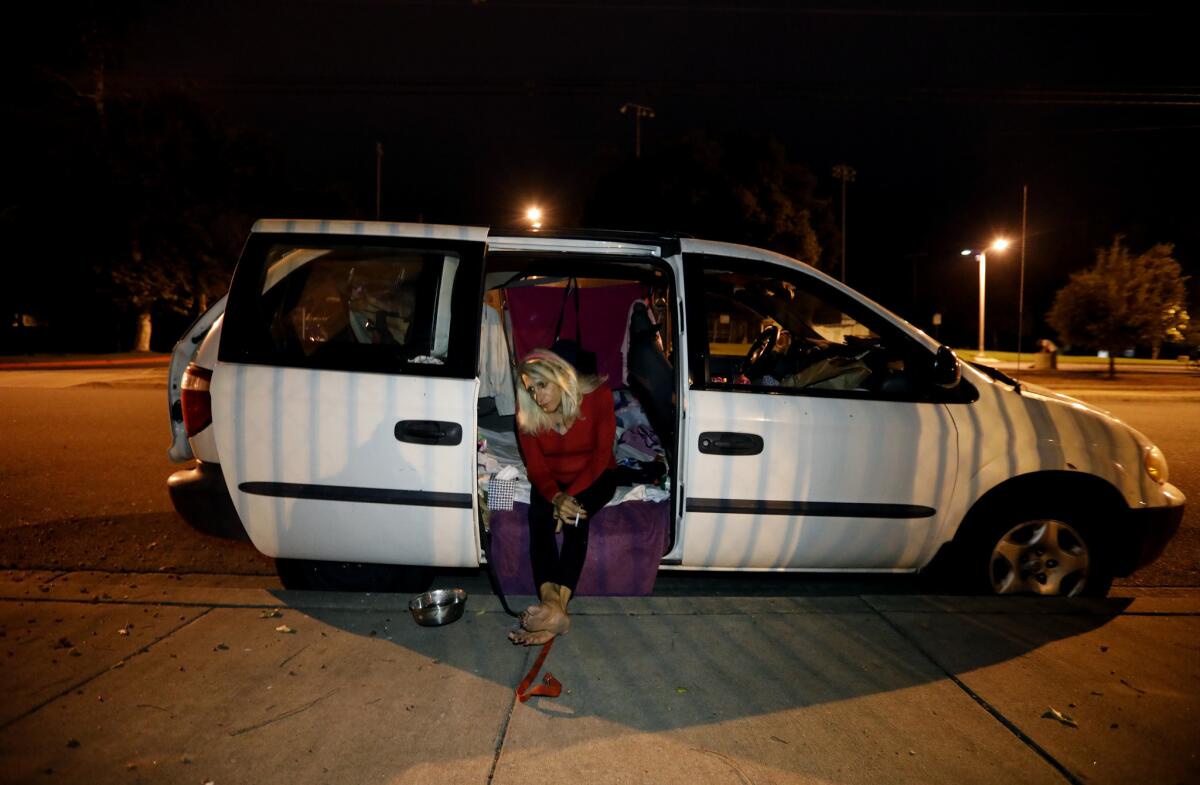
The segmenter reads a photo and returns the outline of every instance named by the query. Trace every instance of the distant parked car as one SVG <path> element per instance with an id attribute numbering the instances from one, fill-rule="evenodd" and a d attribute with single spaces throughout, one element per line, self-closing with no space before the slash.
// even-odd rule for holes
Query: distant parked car
<path id="1" fill-rule="evenodd" d="M 601 232 L 497 232 L 475 227 L 328 221 L 259 221 L 249 239 L 227 295 L 193 326 L 176 347 L 169 378 L 173 460 L 200 462 L 169 479 L 172 497 L 187 520 L 205 530 L 245 537 L 276 562 L 289 584 L 380 588 L 436 567 L 476 567 L 483 557 L 480 490 L 494 474 L 481 449 L 504 434 L 484 429 L 480 365 L 524 338 L 547 345 L 561 327 L 571 278 L 582 295 L 582 344 L 609 364 L 610 385 L 622 389 L 635 375 L 627 349 L 630 314 L 653 314 L 669 389 L 646 390 L 631 382 L 620 403 L 652 413 L 668 475 L 655 497 L 638 491 L 626 503 L 654 504 L 666 533 L 660 569 L 913 573 L 942 563 L 980 592 L 1103 595 L 1112 580 L 1156 559 L 1181 522 L 1185 497 L 1169 482 L 1165 457 L 1146 437 L 1100 409 L 980 366 L 962 365 L 954 353 L 877 304 L 805 264 L 769 251 L 669 235 Z M 480 334 L 484 299 L 504 306 L 503 333 Z"/>

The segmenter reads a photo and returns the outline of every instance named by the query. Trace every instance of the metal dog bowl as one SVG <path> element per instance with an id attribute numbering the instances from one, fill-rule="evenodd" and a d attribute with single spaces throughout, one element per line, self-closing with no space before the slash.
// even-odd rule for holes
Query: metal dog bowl
<path id="1" fill-rule="evenodd" d="M 436 589 L 413 597 L 409 603 L 409 609 L 415 621 L 422 626 L 441 626 L 458 620 L 463 614 L 468 596 L 467 592 L 459 588 L 451 589 Z"/>

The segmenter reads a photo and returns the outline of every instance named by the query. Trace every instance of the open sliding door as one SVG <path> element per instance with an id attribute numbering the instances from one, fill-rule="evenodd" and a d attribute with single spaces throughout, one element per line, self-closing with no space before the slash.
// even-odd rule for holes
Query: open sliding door
<path id="1" fill-rule="evenodd" d="M 474 522 L 476 365 L 480 292 L 487 228 L 375 223 L 270 221 L 257 224 L 239 263 L 231 289 L 218 361 L 212 380 L 213 420 L 224 474 L 236 508 L 255 547 L 272 557 L 436 566 L 477 566 L 478 536 Z"/>

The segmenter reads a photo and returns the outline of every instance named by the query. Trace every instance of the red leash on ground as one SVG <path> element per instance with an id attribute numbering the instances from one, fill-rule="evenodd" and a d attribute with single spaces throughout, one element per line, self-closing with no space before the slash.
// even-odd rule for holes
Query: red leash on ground
<path id="1" fill-rule="evenodd" d="M 530 686 L 536 678 L 544 663 L 555 640 L 553 637 L 551 640 L 544 644 L 533 666 L 516 688 L 517 699 L 522 703 L 527 702 L 531 696 L 557 697 L 561 694 L 562 685 L 549 671 L 543 676 L 542 683 L 530 689 Z"/>

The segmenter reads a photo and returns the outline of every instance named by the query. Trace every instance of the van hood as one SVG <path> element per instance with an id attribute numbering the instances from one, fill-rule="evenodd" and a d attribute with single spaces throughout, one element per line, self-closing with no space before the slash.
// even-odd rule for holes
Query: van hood
<path id="1" fill-rule="evenodd" d="M 1040 385 L 1021 383 L 1021 394 L 1041 399 L 1051 403 L 1072 407 L 1077 410 L 1086 412 L 1102 420 L 1111 428 L 1129 433 L 1143 449 L 1155 446 L 1155 442 L 1140 431 L 1117 416 L 1110 411 L 1096 405 L 1065 394 L 1059 393 Z"/>
<path id="2" fill-rule="evenodd" d="M 1143 446 L 1150 446 L 1154 443 L 1137 430 L 1108 410 L 1083 400 L 1057 392 L 1043 385 L 1010 379 L 1001 374 L 999 379 L 970 362 L 963 366 L 980 375 L 980 377 L 993 384 L 1004 394 L 1020 395 L 1027 398 L 1039 400 L 1051 405 L 1065 406 L 1093 416 L 1104 422 L 1109 427 L 1132 433 L 1139 444 Z"/>
<path id="3" fill-rule="evenodd" d="M 1080 408 L 1111 419 L 1118 419 L 1109 411 L 1093 404 L 1074 397 L 1063 394 L 1041 385 L 1021 382 L 1021 394 L 1032 394 L 1047 399 L 1070 405 L 1076 408 Z"/>

